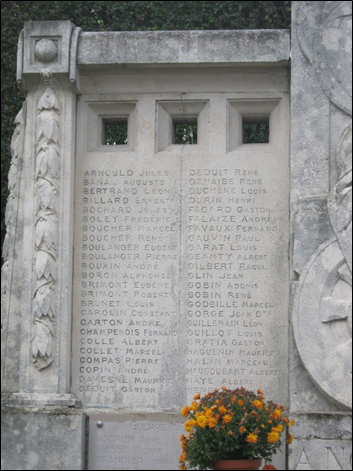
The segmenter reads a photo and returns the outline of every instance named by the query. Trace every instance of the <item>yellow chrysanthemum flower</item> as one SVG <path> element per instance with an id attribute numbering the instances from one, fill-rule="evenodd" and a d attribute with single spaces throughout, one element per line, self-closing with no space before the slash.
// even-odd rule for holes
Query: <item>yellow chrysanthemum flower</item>
<path id="1" fill-rule="evenodd" d="M 189 410 L 188 406 L 184 406 L 181 412 L 181 413 L 183 417 L 187 417 L 189 412 Z"/>
<path id="2" fill-rule="evenodd" d="M 239 430 L 241 434 L 242 433 L 245 433 L 246 432 L 246 428 L 243 426 L 241 426 Z"/>
<path id="3" fill-rule="evenodd" d="M 276 432 L 270 432 L 268 435 L 268 441 L 269 443 L 273 443 L 274 444 L 278 442 L 279 438 L 279 434 Z"/>
<path id="4" fill-rule="evenodd" d="M 179 467 L 180 471 L 181 469 L 182 471 L 187 469 L 185 465 L 186 464 L 181 464 Z"/>
<path id="5" fill-rule="evenodd" d="M 184 428 L 186 432 L 190 432 L 191 430 L 191 426 L 190 421 L 187 421 L 186 423 L 185 421 Z"/>
<path id="6" fill-rule="evenodd" d="M 193 412 L 196 412 L 198 410 L 199 406 L 195 401 L 193 401 L 190 408 Z"/>
<path id="7" fill-rule="evenodd" d="M 258 400 L 254 400 L 256 401 L 253 401 L 253 405 L 258 409 L 262 409 L 262 402 Z"/>
<path id="8" fill-rule="evenodd" d="M 247 436 L 246 441 L 249 443 L 257 443 L 258 438 L 257 435 L 251 433 Z"/>
<path id="9" fill-rule="evenodd" d="M 205 414 L 205 416 L 209 419 L 213 417 L 213 411 L 212 409 L 208 409 Z"/>
<path id="10" fill-rule="evenodd" d="M 232 419 L 231 415 L 228 414 L 224 416 L 223 419 L 223 424 L 225 424 L 229 423 Z"/>
<path id="11" fill-rule="evenodd" d="M 274 429 L 279 433 L 281 433 L 283 430 L 283 426 L 284 425 L 280 424 Z"/>
<path id="12" fill-rule="evenodd" d="M 261 428 L 265 429 L 264 428 L 266 427 L 262 424 L 261 423 Z"/>
<path id="13" fill-rule="evenodd" d="M 186 436 L 183 434 L 181 434 L 180 436 L 180 440 L 182 443 L 185 439 L 186 441 Z"/>
<path id="14" fill-rule="evenodd" d="M 205 428 L 207 426 L 208 422 L 207 418 L 205 416 L 202 416 L 198 417 L 197 421 L 197 425 L 202 428 Z"/>
<path id="15" fill-rule="evenodd" d="M 289 422 L 291 426 L 294 426 L 295 424 L 295 420 L 293 419 L 291 420 L 289 421 L 291 422 Z"/>
<path id="16" fill-rule="evenodd" d="M 288 444 L 291 444 L 293 441 L 293 435 L 291 434 L 289 434 L 287 441 Z"/>

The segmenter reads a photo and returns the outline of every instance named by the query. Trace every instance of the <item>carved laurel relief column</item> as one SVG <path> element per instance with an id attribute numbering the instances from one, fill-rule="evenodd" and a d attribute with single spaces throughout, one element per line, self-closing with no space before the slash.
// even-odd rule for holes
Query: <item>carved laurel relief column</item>
<path id="1" fill-rule="evenodd" d="M 20 88 L 27 93 L 27 120 L 25 124 L 23 180 L 23 193 L 20 198 L 23 203 L 23 278 L 21 298 L 21 336 L 19 344 L 20 358 L 19 393 L 14 394 L 14 402 L 27 405 L 35 404 L 76 405 L 80 402 L 70 393 L 71 303 L 73 243 L 73 192 L 76 127 L 76 97 L 78 91 L 76 58 L 80 30 L 69 21 L 55 22 L 27 22 L 20 37 L 17 79 Z"/>
<path id="2" fill-rule="evenodd" d="M 39 370 L 46 367 L 52 363 L 52 344 L 55 338 L 54 327 L 55 318 L 57 314 L 56 309 L 57 302 L 56 293 L 58 246 L 58 199 L 60 192 L 60 160 L 61 156 L 60 121 L 60 110 L 59 101 L 54 90 L 54 81 L 50 69 L 43 68 L 41 73 L 46 87 L 38 103 L 38 113 L 36 123 L 36 180 L 35 189 L 36 193 L 35 226 L 35 248 L 34 271 L 35 283 L 33 299 L 33 324 L 32 351 L 33 361 Z"/>

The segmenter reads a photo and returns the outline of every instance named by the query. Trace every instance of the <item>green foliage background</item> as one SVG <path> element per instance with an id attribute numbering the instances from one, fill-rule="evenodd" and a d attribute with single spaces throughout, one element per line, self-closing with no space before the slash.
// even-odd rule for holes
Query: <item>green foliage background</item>
<path id="1" fill-rule="evenodd" d="M 2 115 L 1 126 L 1 249 L 5 233 L 4 217 L 7 195 L 7 176 L 11 160 L 10 149 L 10 140 L 14 128 L 13 121 L 24 100 L 22 93 L 17 89 L 15 81 L 16 67 L 17 39 L 25 21 L 52 20 L 70 20 L 85 31 L 117 31 L 186 30 L 251 29 L 281 29 L 290 27 L 290 1 L 144 1 L 131 1 L 1 1 L 1 56 L 2 60 L 1 111 Z"/>

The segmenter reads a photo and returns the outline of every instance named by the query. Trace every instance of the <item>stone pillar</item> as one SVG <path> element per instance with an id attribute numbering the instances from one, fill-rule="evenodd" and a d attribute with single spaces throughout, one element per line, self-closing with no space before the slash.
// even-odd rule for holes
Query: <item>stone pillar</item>
<path id="1" fill-rule="evenodd" d="M 12 146 L 13 160 L 10 175 L 10 194 L 7 213 L 7 241 L 5 245 L 5 264 L 3 268 L 5 285 L 2 291 L 2 358 L 3 432 L 8 437 L 4 457 L 4 469 L 80 469 L 83 465 L 83 445 L 84 415 L 66 408 L 79 406 L 79 400 L 70 392 L 71 334 L 71 301 L 73 242 L 73 185 L 76 125 L 76 96 L 78 89 L 76 66 L 76 55 L 80 30 L 68 21 L 54 22 L 27 22 L 19 39 L 17 80 L 19 87 L 27 94 L 25 106 L 18 116 Z M 42 447 L 45 442 L 49 447 L 51 440 L 57 440 L 57 449 L 51 457 Z M 16 465 L 13 446 L 22 445 Z M 62 450 L 75 448 L 75 457 L 66 456 Z M 54 408 L 54 412 L 43 411 L 45 407 Z"/>
<path id="2" fill-rule="evenodd" d="M 292 322 L 294 337 L 291 347 L 290 391 L 291 397 L 291 415 L 298 421 L 293 432 L 295 438 L 290 452 L 289 469 L 351 469 L 352 463 L 351 431 L 352 383 L 352 241 L 352 130 L 351 126 L 352 104 L 351 92 L 352 16 L 351 1 L 293 2 L 292 39 L 292 87 L 291 91 L 292 109 L 291 125 L 292 133 L 291 159 L 292 227 L 292 269 L 294 273 L 293 290 L 294 294 Z"/>

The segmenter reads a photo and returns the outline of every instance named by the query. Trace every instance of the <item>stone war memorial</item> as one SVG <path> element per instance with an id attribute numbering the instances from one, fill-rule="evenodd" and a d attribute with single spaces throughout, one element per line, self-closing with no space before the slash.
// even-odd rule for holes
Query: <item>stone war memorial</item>
<path id="1" fill-rule="evenodd" d="M 352 395 L 352 77 L 352 3 L 347 1 L 292 1 L 292 30 L 109 32 L 84 32 L 69 21 L 26 22 L 18 43 L 17 84 L 27 97 L 16 119 L 13 138 L 1 287 L 2 470 L 38 470 L 177 469 L 184 421 L 180 411 L 198 393 L 204 394 L 220 387 L 262 389 L 266 397 L 286 406 L 295 422 L 293 443 L 276 456 L 274 466 L 284 470 L 347 470 L 352 468 L 351 421 Z"/>

